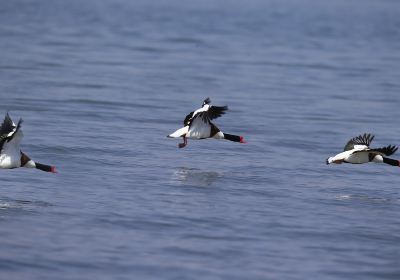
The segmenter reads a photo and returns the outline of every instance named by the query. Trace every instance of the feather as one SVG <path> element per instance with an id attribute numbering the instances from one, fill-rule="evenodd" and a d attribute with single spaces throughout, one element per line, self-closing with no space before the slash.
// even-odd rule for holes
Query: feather
<path id="1" fill-rule="evenodd" d="M 355 137 L 348 141 L 344 148 L 344 151 L 346 151 L 354 149 L 354 146 L 359 145 L 363 145 L 367 147 L 369 147 L 370 143 L 373 141 L 374 137 L 374 135 L 368 134 L 365 133 L 365 134 Z"/>

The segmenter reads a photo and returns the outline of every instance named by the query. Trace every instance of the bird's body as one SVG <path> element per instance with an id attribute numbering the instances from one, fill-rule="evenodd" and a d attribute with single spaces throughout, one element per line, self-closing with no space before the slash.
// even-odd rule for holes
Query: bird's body
<path id="1" fill-rule="evenodd" d="M 178 138 L 183 137 L 185 143 L 180 143 L 179 146 L 181 149 L 187 145 L 187 139 L 195 139 L 195 140 L 211 138 L 218 139 L 225 139 L 230 140 L 236 142 L 245 143 L 242 136 L 231 135 L 222 133 L 217 127 L 217 126 L 210 121 L 223 115 L 228 110 L 228 106 L 211 106 L 209 97 L 203 103 L 202 107 L 192 112 L 187 115 L 184 121 L 184 127 L 167 136 L 173 138 Z"/>
<path id="2" fill-rule="evenodd" d="M 399 166 L 400 162 L 396 160 L 388 158 L 388 157 L 396 152 L 398 148 L 395 146 L 390 145 L 382 148 L 376 148 L 374 149 L 370 148 L 370 144 L 374 138 L 374 136 L 370 134 L 365 134 L 353 138 L 345 145 L 344 151 L 334 156 L 327 159 L 326 162 L 328 164 L 334 163 L 339 164 L 343 163 L 360 164 L 371 162 L 380 163 L 386 163 L 395 166 Z"/>
<path id="3" fill-rule="evenodd" d="M 55 172 L 55 167 L 42 164 L 33 161 L 25 154 L 21 151 L 20 146 L 23 136 L 21 128 L 22 120 L 19 121 L 17 125 L 12 121 L 8 113 L 7 113 L 3 122 L 0 128 L 0 168 L 5 169 L 10 169 L 22 167 L 35 168 L 45 171 L 50 172 Z"/>

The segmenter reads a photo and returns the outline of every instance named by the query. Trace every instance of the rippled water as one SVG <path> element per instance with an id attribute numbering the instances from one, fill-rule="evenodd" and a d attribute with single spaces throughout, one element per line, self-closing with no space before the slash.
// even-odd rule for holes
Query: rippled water
<path id="1" fill-rule="evenodd" d="M 365 132 L 375 133 L 374 146 L 400 145 L 399 111 L 400 97 L 400 2 L 383 0 L 291 1 L 211 1 L 110 1 L 13 0 L 0 4 L 0 115 L 9 110 L 12 117 L 25 119 L 23 151 L 37 161 L 58 166 L 59 173 L 55 175 L 33 170 L 0 170 L 0 278 L 23 279 L 400 279 L 400 219 L 399 168 L 379 164 L 325 166 L 325 158 L 340 151 L 349 138 Z M 177 141 L 164 137 L 180 126 L 185 115 L 199 106 L 208 95 L 216 105 L 229 105 L 231 111 L 215 122 L 223 131 L 246 136 L 248 145 L 213 140 L 191 141 L 186 149 L 177 149 Z"/>

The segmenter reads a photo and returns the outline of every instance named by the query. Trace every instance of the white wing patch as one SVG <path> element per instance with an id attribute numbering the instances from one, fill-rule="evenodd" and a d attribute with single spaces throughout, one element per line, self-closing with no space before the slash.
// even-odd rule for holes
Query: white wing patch
<path id="1" fill-rule="evenodd" d="M 194 139 L 200 139 L 209 138 L 211 133 L 211 126 L 210 124 L 203 121 L 201 117 L 198 117 L 193 120 L 188 132 L 186 135 L 186 137 Z"/>
<path id="2" fill-rule="evenodd" d="M 210 106 L 210 105 L 207 104 L 205 105 L 201 108 L 197 110 L 193 113 L 192 119 L 194 119 L 197 114 L 203 112 L 208 111 L 208 110 Z"/>
<path id="3" fill-rule="evenodd" d="M 186 127 L 183 127 L 177 130 L 168 136 L 168 137 L 175 138 L 183 137 L 188 131 L 189 130 L 189 126 L 184 126 Z"/>
<path id="4" fill-rule="evenodd" d="M 361 150 L 369 149 L 369 147 L 365 145 L 354 145 L 354 148 L 353 149 L 358 151 Z"/>
<path id="5" fill-rule="evenodd" d="M 8 142 L 6 141 L 3 145 L 1 152 L 0 159 L 0 167 L 3 168 L 13 168 L 20 167 L 21 159 L 20 161 L 21 155 L 20 144 L 23 137 L 23 134 L 21 129 L 19 129 L 13 136 L 12 140 Z"/>

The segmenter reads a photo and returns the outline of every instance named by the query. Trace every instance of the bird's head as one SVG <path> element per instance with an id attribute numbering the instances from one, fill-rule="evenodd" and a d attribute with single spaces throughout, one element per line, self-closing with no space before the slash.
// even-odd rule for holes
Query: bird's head
<path id="1" fill-rule="evenodd" d="M 207 98 L 203 101 L 202 107 L 206 105 L 208 105 L 212 102 L 211 101 L 209 97 Z"/>
<path id="2" fill-rule="evenodd" d="M 343 154 L 344 153 L 341 153 L 337 155 L 336 156 L 327 158 L 326 160 L 326 164 L 328 165 L 333 163 L 336 164 L 341 164 L 345 162 L 345 160 Z"/>

